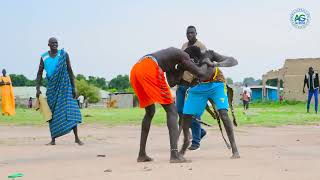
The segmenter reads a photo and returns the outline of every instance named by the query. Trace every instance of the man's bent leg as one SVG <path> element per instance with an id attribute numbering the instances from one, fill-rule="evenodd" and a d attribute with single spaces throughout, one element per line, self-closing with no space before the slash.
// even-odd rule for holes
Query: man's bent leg
<path id="1" fill-rule="evenodd" d="M 73 130 L 75 137 L 75 143 L 77 143 L 79 145 L 84 145 L 84 143 L 79 139 L 77 126 L 76 125 L 73 129 Z"/>
<path id="2" fill-rule="evenodd" d="M 177 141 L 178 143 L 178 135 L 177 116 L 177 110 L 174 104 L 165 104 L 167 105 L 162 105 L 166 112 L 167 116 L 167 126 L 169 131 L 170 145 L 170 152 L 171 150 L 170 158 L 170 162 L 173 163 L 177 163 L 186 162 L 186 161 L 183 157 L 179 155 L 178 150 Z"/>
<path id="3" fill-rule="evenodd" d="M 180 86 L 182 85 L 178 86 L 177 90 L 176 91 L 176 106 L 179 117 L 179 122 L 178 120 L 179 127 L 178 140 L 180 135 L 181 134 L 182 128 L 183 111 L 185 100 L 185 95 L 188 88 L 185 86 Z"/>
<path id="4" fill-rule="evenodd" d="M 231 121 L 228 116 L 228 111 L 226 109 L 223 109 L 219 110 L 220 117 L 222 120 L 228 136 L 232 149 L 232 154 L 233 154 L 231 158 L 233 159 L 240 158 L 240 157 L 236 144 L 234 136 L 233 127 L 233 125 Z"/>
<path id="5" fill-rule="evenodd" d="M 190 129 L 193 117 L 192 115 L 184 114 L 183 118 L 183 122 L 182 125 L 184 138 L 182 148 L 181 146 L 180 154 L 184 155 L 186 151 L 190 144 L 189 137 L 189 133 L 190 133 L 189 129 Z"/>
<path id="6" fill-rule="evenodd" d="M 140 144 L 140 148 L 138 157 L 137 162 L 146 162 L 154 160 L 148 156 L 147 157 L 146 150 L 146 144 L 149 132 L 152 119 L 155 113 L 155 106 L 153 103 L 152 105 L 145 107 L 145 113 L 144 117 L 142 121 L 141 132 Z"/>

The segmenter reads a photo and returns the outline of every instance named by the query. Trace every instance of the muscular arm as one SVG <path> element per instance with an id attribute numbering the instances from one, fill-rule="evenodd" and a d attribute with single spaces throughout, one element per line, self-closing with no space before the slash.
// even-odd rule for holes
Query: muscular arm
<path id="1" fill-rule="evenodd" d="M 170 71 L 166 72 L 166 75 L 167 81 L 170 87 L 174 87 L 174 86 L 178 85 L 182 77 L 182 73 L 178 72 L 180 71 L 171 72 L 173 71 Z"/>
<path id="2" fill-rule="evenodd" d="M 37 97 L 38 97 L 41 92 L 40 93 L 40 89 L 42 78 L 44 67 L 44 63 L 42 58 L 41 57 L 40 62 L 37 74 L 36 83 Z"/>
<path id="3" fill-rule="evenodd" d="M 211 75 L 211 74 L 206 72 L 208 72 L 208 67 L 206 63 L 203 64 L 199 67 L 192 62 L 187 56 L 182 62 L 182 65 L 184 69 L 190 72 L 195 75 L 200 79 L 202 80 L 209 79 Z"/>
<path id="4" fill-rule="evenodd" d="M 224 56 L 217 53 L 211 50 L 209 50 L 205 52 L 205 59 L 202 61 L 208 64 L 208 66 L 215 67 L 230 67 L 234 66 L 238 64 L 238 62 L 235 58 L 227 56 Z"/>
<path id="5" fill-rule="evenodd" d="M 306 85 L 308 80 L 307 79 L 306 74 L 305 76 L 303 86 L 303 93 L 305 93 L 305 85 Z"/>

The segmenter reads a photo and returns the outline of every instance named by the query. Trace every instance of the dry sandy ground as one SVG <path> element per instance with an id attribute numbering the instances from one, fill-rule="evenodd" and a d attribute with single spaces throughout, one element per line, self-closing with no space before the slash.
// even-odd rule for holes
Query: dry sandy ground
<path id="1" fill-rule="evenodd" d="M 172 180 L 201 179 L 246 180 L 320 180 L 320 126 L 290 126 L 273 128 L 257 127 L 241 127 L 236 129 L 236 138 L 242 159 L 233 160 L 229 158 L 231 154 L 226 148 L 217 128 L 210 128 L 206 137 L 202 143 L 201 150 L 194 152 L 187 152 L 186 157 L 194 162 L 185 164 L 169 164 L 168 137 L 166 127 L 152 127 L 148 147 L 149 155 L 156 159 L 152 163 L 136 163 L 140 127 L 104 127 L 92 126 L 80 126 L 80 133 L 85 144 L 81 147 L 73 143 L 73 135 L 70 134 L 57 140 L 57 146 L 44 146 L 49 140 L 48 128 L 44 127 L 0 127 L 0 179 L 5 180 L 10 173 L 20 172 L 26 175 L 20 180 L 74 180 L 133 179 Z M 106 155 L 106 157 L 97 157 L 97 155 Z"/>

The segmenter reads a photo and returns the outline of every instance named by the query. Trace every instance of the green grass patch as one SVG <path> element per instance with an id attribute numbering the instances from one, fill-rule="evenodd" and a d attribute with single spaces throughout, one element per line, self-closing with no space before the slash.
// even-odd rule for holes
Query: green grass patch
<path id="1" fill-rule="evenodd" d="M 315 114 L 314 112 L 307 114 L 305 104 L 301 103 L 290 105 L 286 103 L 278 104 L 280 103 L 255 103 L 250 105 L 250 110 L 245 114 L 244 114 L 241 106 L 235 107 L 236 118 L 240 126 L 246 125 L 267 126 L 296 125 L 316 124 L 320 122 L 320 115 Z M 129 109 L 86 109 L 82 110 L 83 120 L 84 124 L 100 124 L 109 126 L 118 125 L 141 125 L 141 120 L 144 114 L 144 109 L 136 108 L 131 108 Z M 10 117 L 4 116 L 0 116 L 0 125 L 33 125 L 42 126 L 48 124 L 42 120 L 42 117 L 39 112 L 33 110 L 18 108 L 15 116 Z M 159 125 L 161 126 L 166 125 L 166 115 L 164 110 L 158 105 L 156 109 L 156 114 L 153 120 L 153 124 Z M 208 113 L 206 113 L 202 116 L 202 120 L 210 124 L 217 125 L 216 120 L 212 119 Z"/>

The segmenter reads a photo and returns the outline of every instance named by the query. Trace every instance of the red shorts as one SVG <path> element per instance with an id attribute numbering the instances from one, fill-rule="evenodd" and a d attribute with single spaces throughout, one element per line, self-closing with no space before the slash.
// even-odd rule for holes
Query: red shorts
<path id="1" fill-rule="evenodd" d="M 165 79 L 164 73 L 155 60 L 151 57 L 145 56 L 138 62 L 134 65 L 131 71 L 130 76 L 130 82 L 139 100 L 140 106 L 142 108 L 144 108 L 155 103 L 164 104 L 173 104 L 173 98 L 169 87 Z"/>

